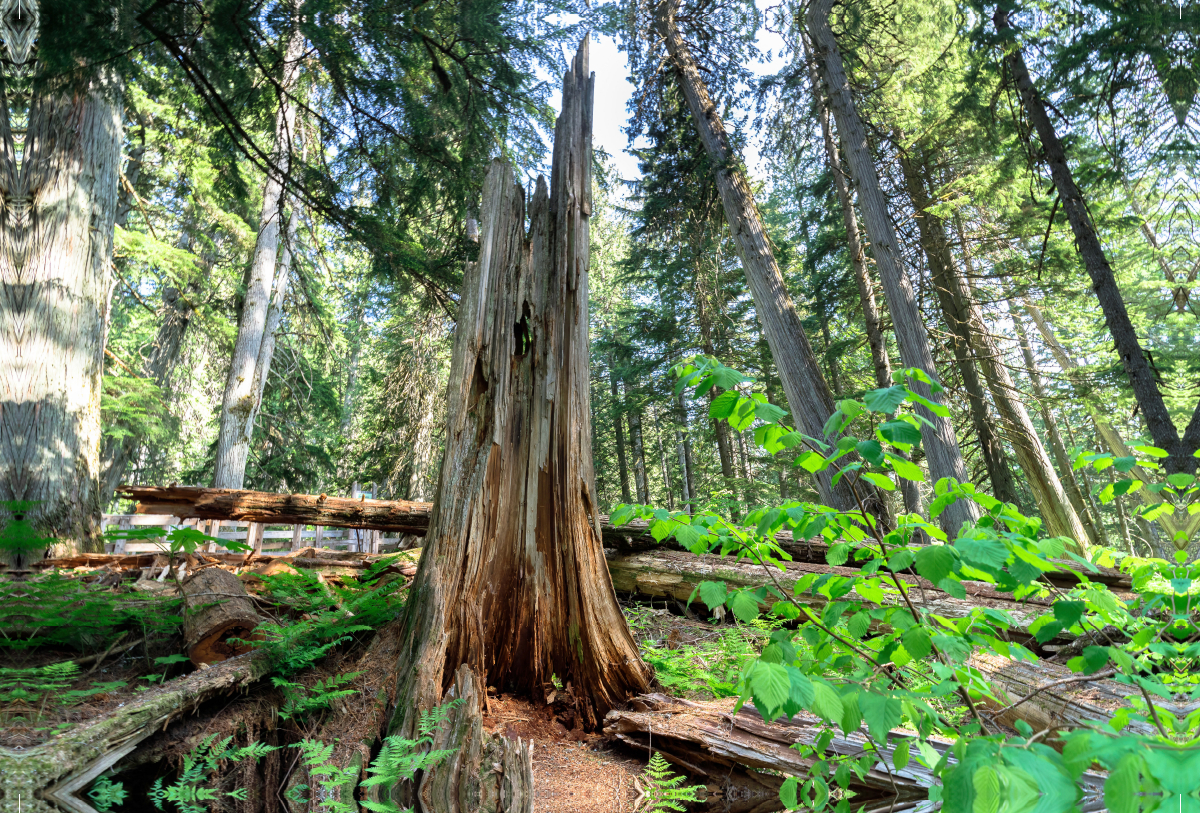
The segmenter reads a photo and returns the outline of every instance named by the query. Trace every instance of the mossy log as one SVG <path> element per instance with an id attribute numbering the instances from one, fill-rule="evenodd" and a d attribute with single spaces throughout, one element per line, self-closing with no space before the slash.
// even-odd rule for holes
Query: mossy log
<path id="1" fill-rule="evenodd" d="M 263 653 L 253 652 L 148 690 L 135 701 L 88 722 L 77 725 L 39 745 L 22 750 L 0 748 L 0 798 L 15 811 L 18 797 L 22 799 L 22 811 L 29 813 L 93 813 L 92 808 L 78 796 L 95 778 L 130 753 L 144 740 L 179 716 L 187 713 L 206 700 L 250 684 L 267 673 L 268 661 Z"/>

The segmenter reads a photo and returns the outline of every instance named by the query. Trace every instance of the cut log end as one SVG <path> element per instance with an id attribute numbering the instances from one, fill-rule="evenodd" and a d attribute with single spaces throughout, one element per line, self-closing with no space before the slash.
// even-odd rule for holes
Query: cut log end
<path id="1" fill-rule="evenodd" d="M 255 617 L 230 620 L 213 629 L 188 648 L 188 657 L 195 666 L 214 664 L 253 650 L 262 637 L 254 631 L 262 619 Z M 243 643 L 233 643 L 234 639 Z"/>
<path id="2" fill-rule="evenodd" d="M 238 577 L 218 567 L 209 567 L 196 572 L 181 584 L 186 610 L 184 629 L 185 641 L 189 658 L 197 666 L 217 663 L 244 653 L 253 648 L 258 639 L 254 632 L 262 621 Z M 230 639 L 240 639 L 240 643 Z"/>

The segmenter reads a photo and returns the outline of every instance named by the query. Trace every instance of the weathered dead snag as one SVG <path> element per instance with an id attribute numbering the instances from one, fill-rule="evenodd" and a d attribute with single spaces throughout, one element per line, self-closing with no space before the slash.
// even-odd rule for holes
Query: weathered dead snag
<path id="1" fill-rule="evenodd" d="M 483 733 L 481 710 L 488 684 L 540 698 L 556 679 L 572 686 L 584 723 L 596 728 L 609 708 L 648 688 L 650 677 L 618 607 L 604 559 L 592 470 L 589 394 L 588 289 L 592 93 L 585 38 L 564 81 L 563 107 L 556 128 L 550 186 L 540 178 L 529 208 L 531 232 L 525 235 L 525 199 L 509 165 L 499 160 L 489 168 L 483 194 L 479 261 L 467 267 L 457 322 L 448 395 L 446 452 L 422 561 L 407 604 L 398 701 L 390 732 L 412 737 L 422 710 L 460 699 L 434 747 L 456 749 L 457 755 L 421 778 L 416 802 L 423 811 L 530 811 L 531 765 L 528 746 Z"/>

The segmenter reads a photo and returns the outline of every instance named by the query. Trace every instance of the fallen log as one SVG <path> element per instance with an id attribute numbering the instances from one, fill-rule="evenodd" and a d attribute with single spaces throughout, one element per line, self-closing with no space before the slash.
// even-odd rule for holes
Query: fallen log
<path id="1" fill-rule="evenodd" d="M 196 666 L 213 664 L 250 651 L 254 646 L 250 641 L 256 628 L 263 620 L 251 602 L 241 580 L 235 575 L 219 566 L 209 566 L 193 573 L 180 586 L 186 609 L 184 624 L 184 636 L 187 655 Z M 237 639 L 244 643 L 234 643 L 229 639 Z"/>
<path id="2" fill-rule="evenodd" d="M 773 580 L 762 566 L 749 561 L 711 555 L 699 556 L 680 551 L 661 550 L 628 555 L 608 555 L 608 564 L 617 593 L 631 593 L 653 598 L 668 598 L 687 603 L 701 581 L 723 581 L 731 588 L 756 587 L 775 583 L 789 591 L 808 573 L 860 576 L 861 572 L 852 568 L 802 563 L 786 563 L 783 570 L 772 568 Z M 979 582 L 964 583 L 969 598 L 957 599 L 938 589 L 926 580 L 907 574 L 900 574 L 913 605 L 950 619 L 966 617 L 974 608 L 992 608 L 1008 612 L 1015 622 L 1012 632 L 1024 634 L 1033 620 L 1049 611 L 1050 601 L 1032 598 L 1022 602 L 1012 601 L 1011 595 L 996 591 L 993 586 Z M 802 603 L 813 605 L 824 603 L 821 596 L 800 596 Z M 897 593 L 885 597 L 885 603 L 897 605 L 903 601 Z M 772 599 L 763 605 L 764 609 L 772 603 Z"/>
<path id="3" fill-rule="evenodd" d="M 416 534 L 423 534 L 428 526 L 433 503 L 342 498 L 324 495 L 280 494 L 244 490 L 189 487 L 158 487 L 120 486 L 117 490 L 121 496 L 138 502 L 137 514 L 168 514 L 185 518 L 215 519 L 268 524 L 310 524 L 320 526 L 368 529 Z"/>
<path id="4" fill-rule="evenodd" d="M 77 725 L 39 745 L 17 750 L 0 747 L 0 772 L 6 799 L 24 799 L 22 809 L 27 813 L 59 813 L 63 810 L 86 813 L 92 809 L 80 796 L 99 775 L 130 753 L 144 740 L 179 716 L 187 713 L 206 700 L 250 684 L 267 673 L 270 664 L 264 652 L 253 652 L 148 690 L 135 701 L 85 723 Z"/>
<path id="5" fill-rule="evenodd" d="M 1064 666 L 1044 660 L 1030 663 L 1013 661 L 991 653 L 977 653 L 967 663 L 981 672 L 998 696 L 1004 700 L 1004 705 L 986 702 L 988 709 L 985 713 L 999 723 L 1010 726 L 1019 720 L 1026 721 L 1035 731 L 1054 730 L 1106 723 L 1116 710 L 1129 705 L 1128 697 L 1138 693 L 1138 688 L 1104 678 L 1102 674 L 1087 676 L 1072 672 Z M 1157 732 L 1151 724 L 1133 721 L 1124 729 L 1132 733 L 1153 735 Z"/>
<path id="6" fill-rule="evenodd" d="M 605 718 L 604 733 L 643 752 L 656 749 L 668 760 L 698 777 L 721 777 L 736 767 L 806 777 L 815 761 L 792 746 L 814 744 L 824 727 L 818 717 L 804 713 L 767 723 L 749 703 L 733 714 L 734 699 L 700 703 L 650 693 L 633 699 L 630 710 L 612 710 Z M 931 773 L 914 759 L 903 769 L 897 769 L 890 758 L 895 745 L 880 749 L 881 761 L 858 780 L 854 789 L 869 798 L 890 797 L 899 802 L 924 798 L 935 781 Z M 868 744 L 866 736 L 858 733 L 835 737 L 829 747 L 834 754 L 861 755 Z M 912 732 L 892 731 L 888 739 L 913 738 Z"/>
<path id="7" fill-rule="evenodd" d="M 121 495 L 138 503 L 137 514 L 169 514 L 183 518 L 219 519 L 270 524 L 306 524 L 393 531 L 421 537 L 426 532 L 432 511 L 432 503 L 338 498 L 319 495 L 286 494 L 192 487 L 161 487 L 121 486 L 117 490 Z M 635 520 L 621 526 L 613 525 L 606 515 L 601 515 L 601 535 L 606 547 L 625 553 L 679 548 L 673 540 L 659 542 L 650 535 L 647 521 Z M 796 540 L 789 531 L 779 531 L 774 536 L 775 542 L 797 562 L 825 564 L 829 545 L 820 540 Z M 1098 572 L 1089 574 L 1090 580 L 1118 589 L 1131 589 L 1131 576 L 1109 568 L 1098 568 Z M 1073 587 L 1077 580 L 1069 573 L 1045 574 L 1046 581 L 1059 586 Z M 1067 566 L 1078 568 L 1077 562 L 1062 562 Z M 846 563 L 850 567 L 856 566 L 852 560 Z"/>

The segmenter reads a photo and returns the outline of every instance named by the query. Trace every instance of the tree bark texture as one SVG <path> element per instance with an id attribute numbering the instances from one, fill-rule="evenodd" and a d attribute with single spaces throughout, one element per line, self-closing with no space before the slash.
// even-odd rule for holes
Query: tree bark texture
<path id="1" fill-rule="evenodd" d="M 812 437 L 821 439 L 825 422 L 834 411 L 834 400 L 787 289 L 746 177 L 730 145 L 725 127 L 692 55 L 678 29 L 675 19 L 678 0 L 659 0 L 658 25 L 696 127 L 710 161 L 724 209 L 754 301 L 755 309 L 776 363 L 797 428 Z M 832 470 L 816 475 L 821 502 L 842 510 L 854 510 L 858 506 L 846 477 L 835 488 L 832 484 Z"/>
<path id="2" fill-rule="evenodd" d="M 924 325 L 916 301 L 910 278 L 904 267 L 887 200 L 881 188 L 864 127 L 855 105 L 836 40 L 829 19 L 833 0 L 816 0 L 808 8 L 807 19 L 817 57 L 819 73 L 845 150 L 846 166 L 856 188 L 858 201 L 890 311 L 901 357 L 906 367 L 919 368 L 936 379 L 937 374 Z M 919 405 L 916 411 L 933 425 L 926 429 L 923 443 L 932 476 L 938 480 L 947 477 L 963 482 L 968 478 L 950 418 L 934 415 L 929 409 Z M 965 522 L 979 518 L 978 508 L 971 501 L 959 500 L 942 513 L 940 519 L 943 527 L 953 539 Z M 932 394 L 924 390 L 923 395 L 937 401 Z"/>
<path id="3" fill-rule="evenodd" d="M 284 72 L 281 82 L 283 92 L 276 118 L 275 147 L 264 187 L 262 211 L 230 367 L 222 402 L 215 466 L 214 487 L 240 489 L 243 485 L 251 438 L 261 390 L 259 382 L 265 380 L 268 371 L 259 369 L 275 293 L 285 183 L 296 139 L 296 106 L 289 96 L 298 83 L 304 39 L 296 27 L 289 36 L 284 61 Z"/>
<path id="4" fill-rule="evenodd" d="M 632 502 L 629 473 L 626 451 L 624 424 L 620 410 L 621 400 L 621 394 L 616 373 L 612 366 L 613 360 L 610 354 L 609 361 L 609 376 L 612 401 L 611 413 L 616 443 L 621 491 L 623 502 L 628 503 Z"/>
<path id="5" fill-rule="evenodd" d="M 1163 464 L 1167 473 L 1181 472 L 1194 473 L 1199 461 L 1193 455 L 1200 447 L 1200 399 L 1181 438 L 1171 417 L 1127 310 L 1113 271 L 1101 243 L 1082 193 L 1074 179 L 1064 149 L 1026 65 L 1019 44 L 1010 43 L 1004 58 L 1019 93 L 1026 113 L 1041 143 L 1043 155 L 1075 238 L 1077 248 L 1091 282 L 1147 429 L 1155 445 L 1169 453 Z M 997 29 L 1003 35 L 1013 36 L 1007 10 L 999 9 L 992 18 Z"/>
<path id="6" fill-rule="evenodd" d="M 683 492 L 682 503 L 690 515 L 696 510 L 697 504 L 693 472 L 693 460 L 690 431 L 684 395 L 681 391 L 676 398 L 674 404 L 677 423 L 675 432 L 680 467 Z"/>
<path id="7" fill-rule="evenodd" d="M 101 550 L 99 520 L 101 508 L 100 425 L 101 387 L 112 283 L 111 262 L 122 141 L 121 82 L 105 69 L 89 80 L 66 77 L 55 88 L 34 94 L 29 77 L 35 67 L 38 4 L 4 5 L 0 28 L 4 97 L 0 101 L 0 501 L 31 501 L 35 528 L 67 549 Z"/>
<path id="8" fill-rule="evenodd" d="M 550 186 L 540 178 L 529 209 L 530 235 L 525 236 L 525 199 L 509 165 L 498 160 L 489 169 L 482 193 L 480 259 L 466 270 L 455 335 L 448 398 L 447 438 L 436 501 L 420 567 L 406 606 L 398 701 L 390 731 L 412 737 L 420 711 L 461 697 L 434 748 L 453 748 L 459 754 L 420 779 L 416 802 L 424 811 L 531 810 L 532 795 L 517 798 L 529 784 L 529 747 L 482 735 L 481 705 L 488 684 L 541 698 L 556 675 L 577 699 L 584 724 L 595 729 L 609 709 L 648 687 L 650 679 L 616 601 L 603 553 L 591 455 L 588 292 L 592 98 L 595 80 L 588 71 L 588 44 L 585 38 L 564 81 L 563 106 L 556 126 Z"/>
<path id="9" fill-rule="evenodd" d="M 907 153 L 902 151 L 900 161 L 917 216 L 920 234 L 933 274 L 935 287 L 952 334 L 977 430 L 983 429 L 980 440 L 993 445 L 984 452 L 990 456 L 989 469 L 998 498 L 1019 504 L 1011 474 L 1003 460 L 1003 450 L 990 426 L 982 391 L 973 363 L 977 361 L 982 369 L 1027 483 L 1034 496 L 1041 516 L 1051 534 L 1074 540 L 1081 549 L 1096 542 L 1095 535 L 1069 497 L 1034 427 L 967 282 L 960 272 L 950 251 L 944 223 L 932 210 L 924 173 Z"/>
<path id="10" fill-rule="evenodd" d="M 1073 508 L 1085 525 L 1092 544 L 1103 544 L 1102 530 L 1093 522 L 1073 470 L 1073 466 L 1049 405 L 1045 388 L 1022 321 L 1014 305 L 1010 301 L 1009 309 L 1013 319 L 1014 328 L 1030 380 L 1033 394 L 1040 408 L 1050 444 Z"/>
<path id="11" fill-rule="evenodd" d="M 626 389 L 625 396 L 625 405 L 629 419 L 630 437 L 632 446 L 634 467 L 635 482 L 638 504 L 650 504 L 647 479 L 644 440 L 640 411 Z"/>

